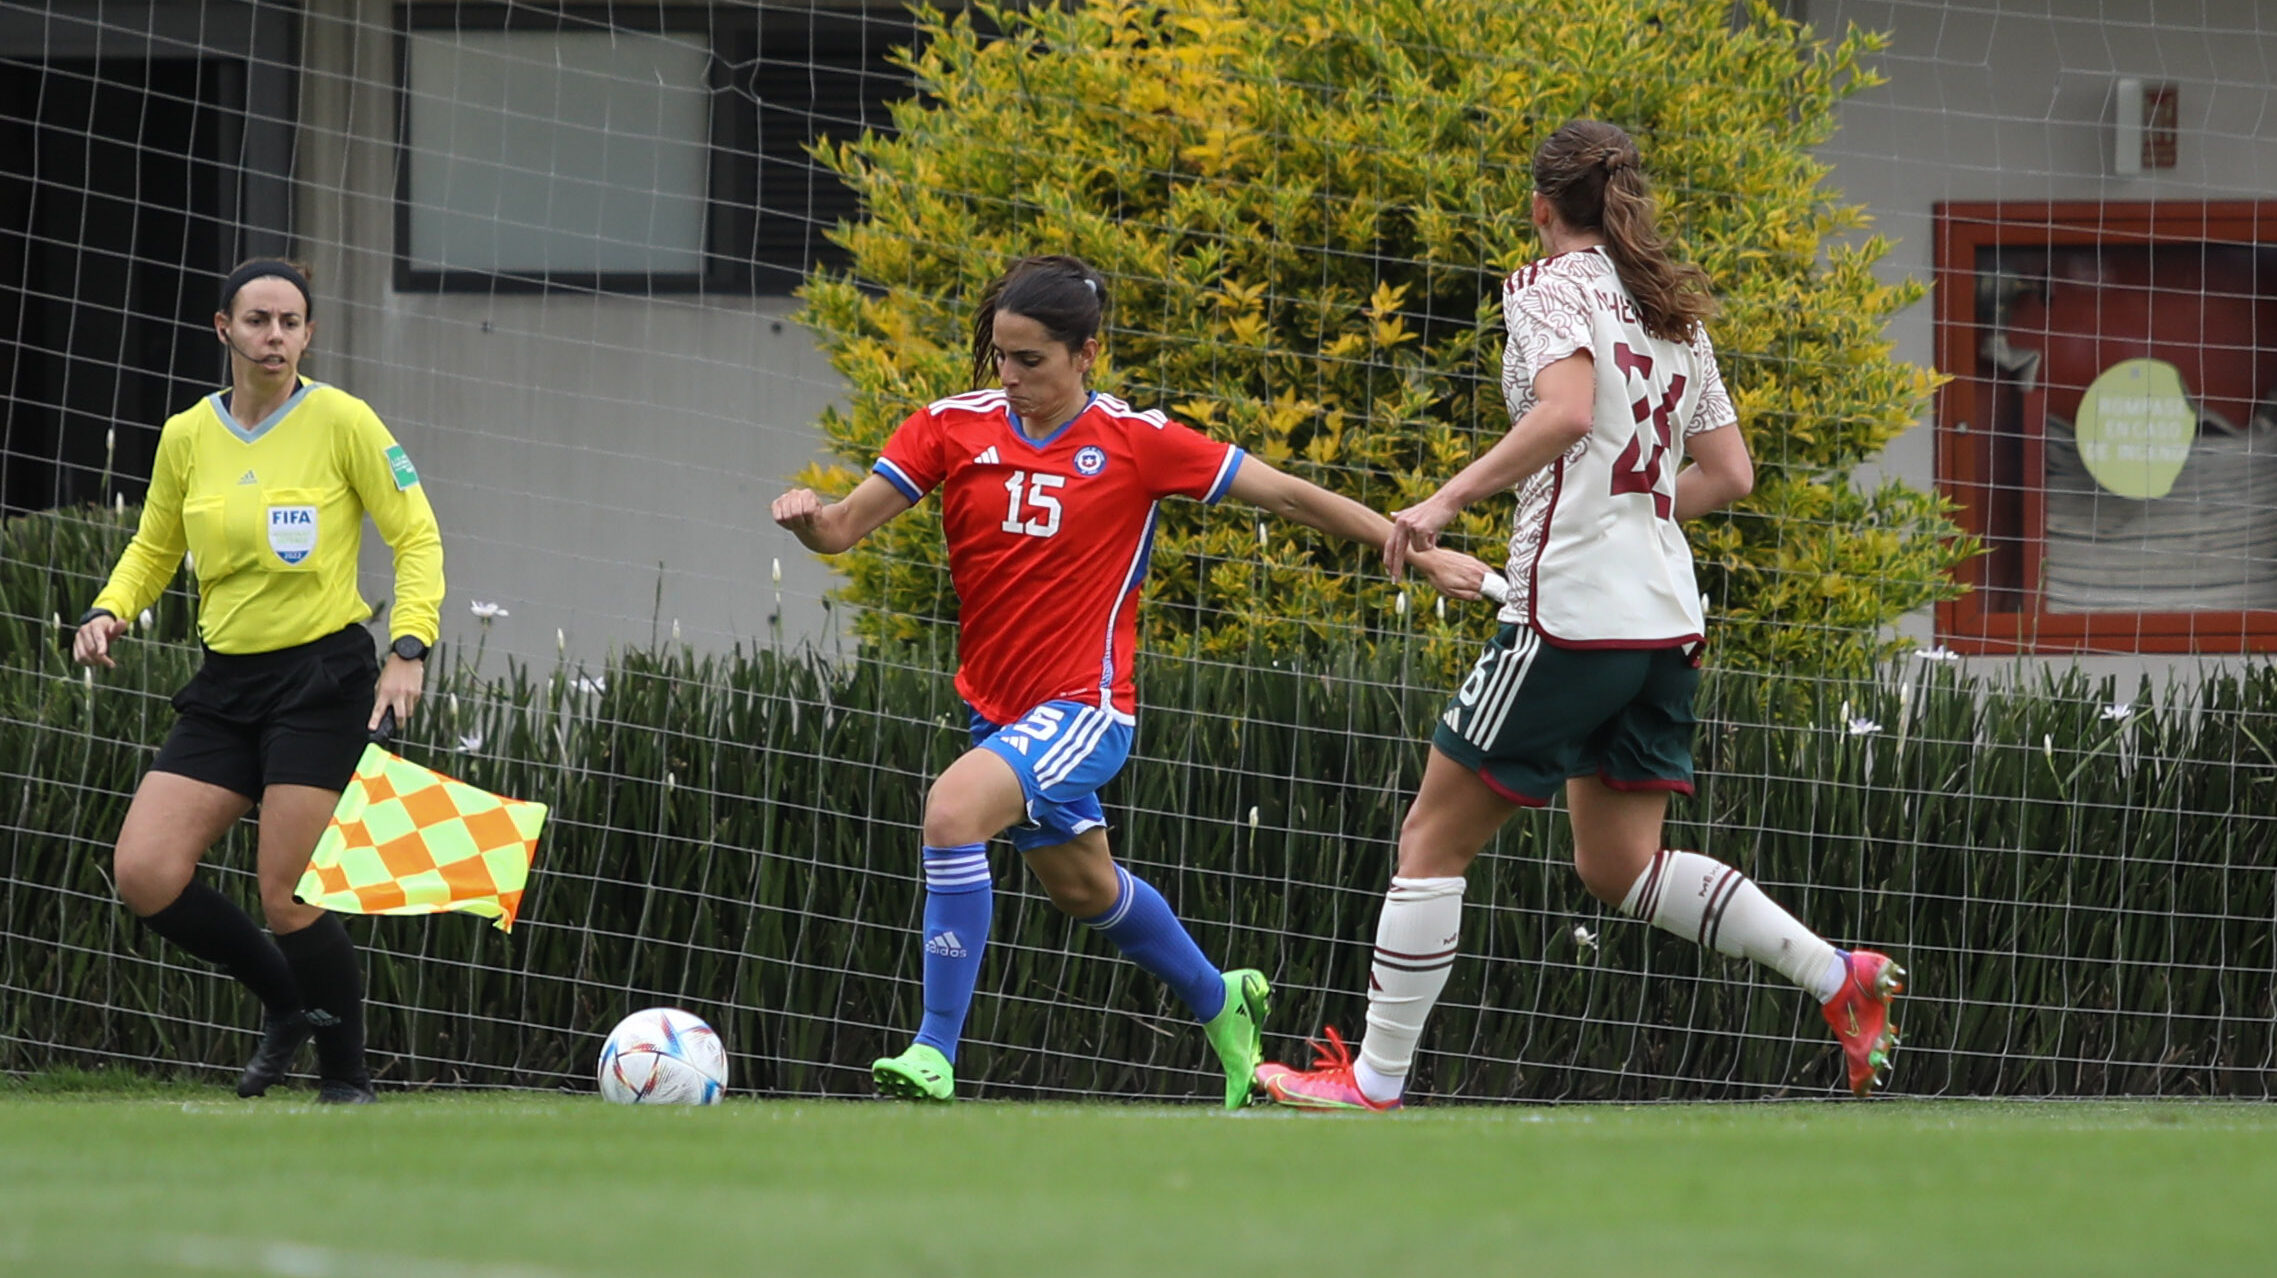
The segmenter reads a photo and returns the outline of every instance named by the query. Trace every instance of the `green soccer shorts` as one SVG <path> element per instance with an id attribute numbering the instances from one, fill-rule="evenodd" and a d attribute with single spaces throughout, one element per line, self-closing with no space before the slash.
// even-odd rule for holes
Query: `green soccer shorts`
<path id="1" fill-rule="evenodd" d="M 1593 775 L 1615 790 L 1665 790 L 1688 794 L 1693 790 L 1692 738 L 1696 722 L 1692 708 L 1699 681 L 1695 644 L 1653 649 L 1562 648 L 1546 641 L 1529 626 L 1506 624 L 1493 638 L 1438 723 L 1432 741 L 1437 749 L 1476 774 L 1505 799 L 1530 807 L 1547 805 L 1569 778 Z"/>

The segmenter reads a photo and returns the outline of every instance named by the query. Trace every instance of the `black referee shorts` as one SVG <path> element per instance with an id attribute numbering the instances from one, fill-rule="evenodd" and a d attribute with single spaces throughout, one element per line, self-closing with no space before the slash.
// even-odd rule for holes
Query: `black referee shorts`
<path id="1" fill-rule="evenodd" d="M 258 801 L 267 785 L 288 784 L 338 791 L 345 788 L 366 745 L 379 668 L 372 636 L 360 624 L 308 643 L 264 653 L 235 655 L 208 651 L 199 671 L 171 700 L 179 717 L 151 768 L 218 785 Z"/>

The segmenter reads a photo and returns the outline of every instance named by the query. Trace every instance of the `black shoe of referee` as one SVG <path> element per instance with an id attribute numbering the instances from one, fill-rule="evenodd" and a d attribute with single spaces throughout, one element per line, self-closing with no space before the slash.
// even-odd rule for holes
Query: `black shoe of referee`
<path id="1" fill-rule="evenodd" d="M 313 1027 L 302 1012 L 296 1011 L 287 1015 L 264 1014 L 261 1044 L 243 1072 L 237 1086 L 237 1095 L 248 1098 L 259 1097 L 288 1074 L 298 1049 L 312 1035 Z"/>
<path id="2" fill-rule="evenodd" d="M 367 1104 L 375 1102 L 375 1094 L 369 1077 L 352 1080 L 326 1079 L 321 1080 L 316 1100 L 318 1104 Z"/>

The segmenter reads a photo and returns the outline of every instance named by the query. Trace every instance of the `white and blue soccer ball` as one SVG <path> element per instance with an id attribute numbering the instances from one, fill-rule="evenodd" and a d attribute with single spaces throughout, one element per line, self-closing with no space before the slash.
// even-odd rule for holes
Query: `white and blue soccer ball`
<path id="1" fill-rule="evenodd" d="M 611 1103 L 711 1105 L 720 1102 L 728 1082 L 728 1061 L 720 1038 L 703 1019 L 678 1008 L 660 1007 L 635 1012 L 618 1023 L 606 1039 L 597 1065 L 600 1094 Z"/>

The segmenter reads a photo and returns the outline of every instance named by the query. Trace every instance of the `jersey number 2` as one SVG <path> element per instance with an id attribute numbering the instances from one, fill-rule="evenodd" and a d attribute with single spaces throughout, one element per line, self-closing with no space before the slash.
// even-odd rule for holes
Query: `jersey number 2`
<path id="1" fill-rule="evenodd" d="M 1051 537 L 1059 530 L 1062 510 L 1060 501 L 1047 490 L 1063 487 L 1067 481 L 1065 476 L 1016 471 L 1006 479 L 1004 486 L 1009 494 L 1007 515 L 1001 526 L 1001 531 L 1036 537 Z M 1026 508 L 1032 506 L 1043 511 L 1041 519 L 1023 518 Z"/>

